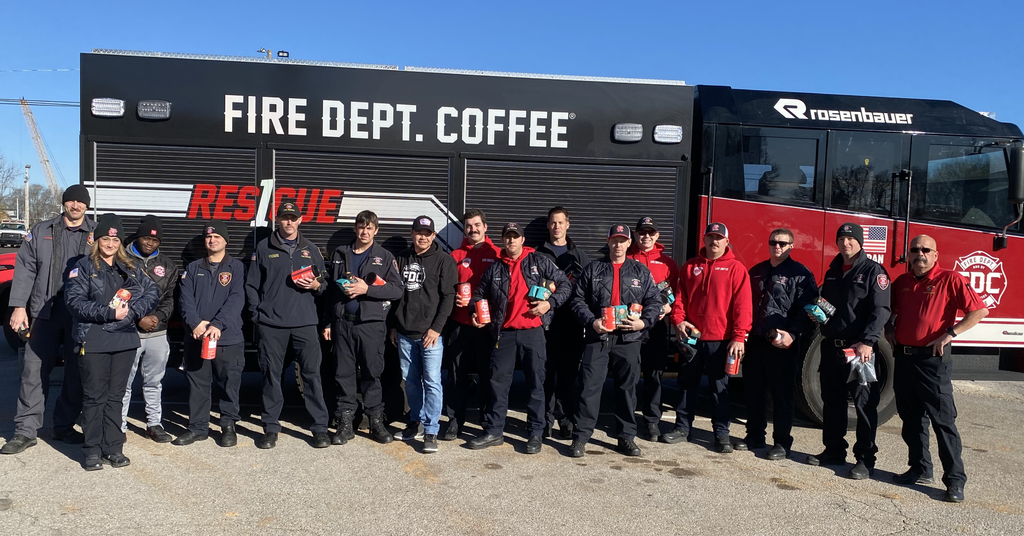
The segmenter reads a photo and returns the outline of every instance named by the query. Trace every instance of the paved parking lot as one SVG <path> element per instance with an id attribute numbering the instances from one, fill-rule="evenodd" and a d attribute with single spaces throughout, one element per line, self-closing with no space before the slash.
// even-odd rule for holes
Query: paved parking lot
<path id="1" fill-rule="evenodd" d="M 568 441 L 548 440 L 540 455 L 522 455 L 524 414 L 514 410 L 504 446 L 473 452 L 462 446 L 468 436 L 441 445 L 439 454 L 422 455 L 418 443 L 378 445 L 361 434 L 348 445 L 319 450 L 310 448 L 308 431 L 288 425 L 276 450 L 260 451 L 252 443 L 259 433 L 257 403 L 249 404 L 238 447 L 223 450 L 212 440 L 185 447 L 154 443 L 138 434 L 144 425 L 141 403 L 134 403 L 126 453 L 132 460 L 130 467 L 87 473 L 80 468 L 80 447 L 48 442 L 49 421 L 38 445 L 19 455 L 0 456 L 0 531 L 21 534 L 286 534 L 482 534 L 696 534 L 1024 534 L 1024 382 L 956 382 L 956 394 L 968 476 L 967 501 L 959 505 L 944 504 L 942 484 L 904 488 L 890 484 L 889 477 L 904 470 L 906 453 L 899 436 L 898 418 L 880 428 L 878 468 L 872 480 L 855 482 L 842 477 L 843 471 L 801 464 L 804 454 L 820 450 L 820 430 L 804 426 L 795 428 L 797 459 L 769 462 L 762 451 L 720 455 L 711 450 L 711 433 L 698 434 L 698 442 L 669 445 L 637 441 L 645 453 L 639 458 L 626 458 L 610 450 L 615 442 L 599 430 L 583 459 L 567 458 Z M 0 356 L 0 437 L 11 438 L 17 388 L 17 357 L 5 347 Z M 179 434 L 187 414 L 181 376 L 169 371 L 165 415 L 170 433 Z M 284 419 L 305 424 L 304 412 L 293 391 Z M 258 375 L 246 374 L 246 401 L 258 401 Z M 697 428 L 710 430 L 708 418 L 699 418 Z M 742 434 L 742 424 L 733 424 L 734 436 Z M 667 430 L 674 415 L 668 412 L 663 428 Z"/>

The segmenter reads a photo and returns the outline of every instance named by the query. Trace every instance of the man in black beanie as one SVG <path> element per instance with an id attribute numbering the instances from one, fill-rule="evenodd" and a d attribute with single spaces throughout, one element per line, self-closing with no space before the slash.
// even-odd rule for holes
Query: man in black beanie
<path id="1" fill-rule="evenodd" d="M 836 242 L 839 252 L 826 270 L 820 296 L 835 307 L 835 312 L 820 329 L 824 339 L 821 344 L 819 372 L 823 405 L 823 452 L 817 455 L 808 455 L 806 462 L 811 465 L 845 465 L 848 445 L 846 439 L 848 416 L 848 398 L 852 398 L 857 416 L 856 439 L 853 450 L 856 463 L 847 476 L 857 480 L 868 478 L 872 474 L 876 459 L 877 408 L 880 397 L 880 384 L 876 381 L 863 385 L 856 379 L 850 382 L 852 363 L 845 352 L 852 352 L 852 359 L 875 366 L 875 356 L 879 354 L 879 340 L 890 315 L 890 281 L 884 267 L 871 259 L 863 250 L 864 230 L 859 224 L 849 222 L 841 225 L 837 231 Z"/>
<path id="2" fill-rule="evenodd" d="M 162 239 L 162 222 L 157 216 L 148 215 L 143 217 L 135 234 L 136 239 L 125 248 L 128 253 L 142 269 L 157 285 L 159 300 L 156 307 L 140 320 L 137 325 L 141 343 L 130 372 L 122 409 L 122 432 L 127 432 L 127 418 L 135 375 L 140 365 L 142 370 L 143 388 L 147 418 L 147 436 L 159 443 L 169 442 L 174 438 L 162 428 L 162 382 L 170 352 L 167 336 L 167 323 L 174 310 L 174 292 L 179 273 L 176 263 L 158 249 Z"/>
<path id="3" fill-rule="evenodd" d="M 82 410 L 82 390 L 78 364 L 71 335 L 71 318 L 65 306 L 63 287 L 69 271 L 91 249 L 96 223 L 85 217 L 90 201 L 89 192 L 84 186 L 76 184 L 66 189 L 62 197 L 63 214 L 32 227 L 17 255 L 9 303 L 13 309 L 9 324 L 13 331 L 24 330 L 29 335 L 21 375 L 21 383 L 15 419 L 15 436 L 0 449 L 2 454 L 16 454 L 37 443 L 36 434 L 43 424 L 50 373 L 59 357 L 58 350 L 63 342 L 64 377 L 53 420 L 53 438 L 75 444 L 83 443 L 83 436 L 73 428 Z"/>

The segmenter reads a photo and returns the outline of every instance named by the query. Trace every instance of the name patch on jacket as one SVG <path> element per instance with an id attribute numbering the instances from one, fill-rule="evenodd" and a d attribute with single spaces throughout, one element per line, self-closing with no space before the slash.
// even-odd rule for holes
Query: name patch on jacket
<path id="1" fill-rule="evenodd" d="M 281 255 L 277 253 L 273 253 L 275 254 L 270 254 L 269 253 L 268 258 L 277 258 Z"/>

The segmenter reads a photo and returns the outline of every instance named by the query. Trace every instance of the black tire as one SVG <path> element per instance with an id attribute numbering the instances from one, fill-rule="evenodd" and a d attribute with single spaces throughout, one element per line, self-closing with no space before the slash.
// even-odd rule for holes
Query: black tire
<path id="1" fill-rule="evenodd" d="M 12 330 L 9 325 L 12 311 L 8 304 L 10 290 L 9 286 L 0 291 L 0 302 L 3 308 L 3 327 L 5 340 L 13 350 L 17 351 L 18 348 L 24 345 L 17 333 Z"/>
<path id="2" fill-rule="evenodd" d="M 812 336 L 807 338 L 812 342 L 805 349 L 798 368 L 799 376 L 797 383 L 796 406 L 808 419 L 820 425 L 822 421 L 823 407 L 820 379 L 818 372 L 821 357 L 820 351 L 823 338 L 816 329 Z M 891 347 L 883 337 L 879 345 L 880 356 L 876 356 L 876 366 L 881 384 L 881 391 L 878 409 L 878 424 L 882 425 L 896 414 L 896 407 L 893 387 L 894 379 L 894 361 Z M 848 411 L 848 429 L 855 429 L 857 420 L 855 410 L 851 402 Z"/>

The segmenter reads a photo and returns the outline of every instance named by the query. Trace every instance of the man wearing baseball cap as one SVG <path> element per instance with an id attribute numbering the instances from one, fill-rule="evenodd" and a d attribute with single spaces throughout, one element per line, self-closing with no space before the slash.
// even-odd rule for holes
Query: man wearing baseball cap
<path id="1" fill-rule="evenodd" d="M 322 358 L 317 328 L 319 320 L 315 298 L 323 294 L 325 287 L 323 279 L 325 263 L 318 247 L 301 235 L 299 228 L 303 217 L 295 202 L 285 201 L 278 207 L 275 219 L 277 230 L 257 244 L 246 275 L 245 287 L 252 319 L 259 332 L 259 364 L 264 376 L 262 418 L 265 434 L 255 443 L 259 449 L 275 448 L 281 427 L 278 419 L 284 403 L 280 381 L 286 352 L 291 348 L 300 367 L 306 408 L 312 418 L 313 447 L 326 448 L 332 445 L 328 433 L 328 412 L 323 396 L 320 370 Z M 311 268 L 311 273 L 299 271 Z"/>
<path id="2" fill-rule="evenodd" d="M 422 438 L 424 453 L 438 452 L 439 421 L 443 402 L 441 375 L 444 341 L 441 334 L 453 307 L 458 276 L 453 258 L 444 253 L 435 241 L 434 221 L 424 214 L 413 219 L 411 234 L 413 245 L 396 256 L 397 265 L 404 284 L 403 296 L 392 305 L 393 327 L 390 331 L 390 341 L 398 348 L 402 375 L 409 407 L 409 421 L 404 431 L 395 435 L 395 439 L 409 441 Z"/>
<path id="3" fill-rule="evenodd" d="M 856 380 L 850 381 L 851 366 L 847 361 L 845 350 L 849 348 L 862 363 L 869 363 L 878 352 L 878 344 L 890 315 L 890 281 L 884 267 L 870 258 L 863 250 L 864 229 L 856 223 L 846 222 L 837 228 L 836 243 L 839 250 L 825 274 L 820 296 L 835 307 L 835 314 L 820 328 L 823 339 L 820 349 L 819 375 L 821 384 L 824 451 L 817 455 L 809 455 L 806 460 L 809 465 L 845 465 L 848 444 L 845 438 L 848 427 L 848 400 L 852 398 L 857 416 L 856 440 L 853 450 L 856 463 L 847 475 L 853 479 L 866 479 L 872 474 L 876 459 L 877 408 L 880 398 L 880 386 L 877 381 L 862 385 Z"/>
<path id="4" fill-rule="evenodd" d="M 651 272 L 663 303 L 661 314 L 656 322 L 647 333 L 640 350 L 641 371 L 643 380 L 642 399 L 640 403 L 649 441 L 656 442 L 660 437 L 662 376 L 667 364 L 669 327 L 662 319 L 674 311 L 671 301 L 679 295 L 678 282 L 678 269 L 674 260 L 664 253 L 665 246 L 658 242 L 660 234 L 657 226 L 652 217 L 641 217 L 635 227 L 636 240 L 629 249 L 628 257 L 641 263 Z"/>
<path id="5" fill-rule="evenodd" d="M 170 354 L 170 349 L 167 338 L 167 323 L 174 311 L 174 292 L 179 279 L 179 269 L 174 260 L 159 250 L 162 237 L 162 222 L 157 216 L 147 215 L 142 218 L 135 234 L 135 240 L 126 247 L 126 252 L 156 285 L 159 296 L 159 300 L 154 310 L 137 322 L 141 345 L 131 368 L 122 407 L 121 432 L 127 432 L 127 417 L 131 398 L 132 386 L 137 370 L 141 368 L 143 388 L 147 418 L 146 436 L 159 443 L 170 442 L 174 438 L 162 428 L 162 381 Z"/>
<path id="6" fill-rule="evenodd" d="M 631 243 L 629 227 L 623 224 L 616 224 L 610 228 L 607 241 L 609 253 L 607 258 L 592 262 L 585 268 L 575 286 L 572 307 L 586 330 L 586 342 L 577 383 L 578 405 L 575 417 L 576 426 L 570 451 L 570 457 L 583 457 L 587 443 L 593 435 L 599 414 L 602 388 L 610 370 L 615 384 L 615 403 L 617 450 L 627 456 L 641 456 L 641 450 L 635 445 L 636 425 L 636 388 L 640 372 L 640 347 L 645 331 L 653 326 L 661 315 L 663 304 L 650 272 L 644 265 L 626 256 Z M 612 326 L 605 325 L 604 312 L 605 308 L 624 306 L 631 312 Z"/>
<path id="7" fill-rule="evenodd" d="M 75 344 L 72 339 L 72 319 L 65 305 L 63 286 L 68 274 L 78 261 L 89 252 L 94 240 L 93 234 L 96 224 L 85 216 L 91 200 L 87 188 L 77 183 L 66 189 L 62 198 L 63 214 L 39 223 L 31 228 L 17 254 L 9 302 L 12 309 L 9 325 L 15 332 L 23 330 L 28 336 L 21 373 L 20 389 L 15 417 L 15 436 L 0 449 L 2 454 L 17 454 L 37 443 L 36 434 L 43 424 L 50 373 L 61 356 L 65 364 L 63 379 L 53 418 L 53 439 L 74 444 L 83 444 L 84 436 L 73 428 L 82 410 L 82 387 Z M 57 353 L 63 343 L 63 356 Z"/>
<path id="8" fill-rule="evenodd" d="M 716 451 L 730 454 L 733 450 L 729 435 L 730 407 L 726 367 L 727 359 L 742 360 L 745 348 L 744 342 L 752 322 L 752 307 L 748 272 L 729 247 L 728 229 L 724 223 L 714 222 L 707 225 L 703 239 L 704 246 L 698 256 L 687 261 L 680 272 L 680 294 L 676 302 L 677 336 L 681 338 L 699 332 L 695 357 L 681 368 L 679 379 L 681 398 L 677 411 L 675 429 L 663 435 L 662 440 L 670 444 L 689 439 L 695 414 L 701 377 L 707 375 L 714 405 L 712 420 Z"/>
<path id="9" fill-rule="evenodd" d="M 498 259 L 484 272 L 479 285 L 474 292 L 473 304 L 480 300 L 487 300 L 491 314 L 490 330 L 496 341 L 490 356 L 482 422 L 483 434 L 469 442 L 469 449 L 479 449 L 502 444 L 510 391 L 517 357 L 521 360 L 528 390 L 527 417 L 528 439 L 526 454 L 539 454 L 542 444 L 542 437 L 546 423 L 545 412 L 544 381 L 546 365 L 546 353 L 544 329 L 550 323 L 554 309 L 566 301 L 571 294 L 571 285 L 562 271 L 547 257 L 524 245 L 523 231 L 517 223 L 506 223 L 502 229 L 501 236 L 503 247 Z M 484 327 L 474 313 L 471 318 L 476 327 Z M 550 294 L 545 297 L 534 292 L 536 288 L 544 289 L 541 294 Z M 546 282 L 554 283 L 553 291 Z"/>
<path id="10" fill-rule="evenodd" d="M 245 267 L 240 260 L 227 254 L 226 248 L 230 239 L 225 221 L 212 220 L 202 229 L 206 256 L 190 263 L 181 277 L 179 299 L 182 319 L 187 329 L 184 341 L 184 366 L 189 388 L 189 418 L 187 430 L 173 441 L 174 445 L 185 446 L 208 438 L 212 395 L 212 385 L 215 379 L 219 392 L 218 406 L 220 414 L 221 447 L 234 447 L 237 443 L 235 424 L 240 418 L 239 392 L 244 364 L 244 335 L 242 329 L 242 311 L 245 305 Z M 215 340 L 216 352 L 213 359 L 202 359 L 204 340 Z"/>

